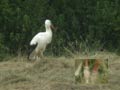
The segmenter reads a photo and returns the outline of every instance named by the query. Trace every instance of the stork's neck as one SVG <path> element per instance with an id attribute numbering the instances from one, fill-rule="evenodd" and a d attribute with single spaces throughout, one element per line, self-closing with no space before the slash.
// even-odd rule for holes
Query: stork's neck
<path id="1" fill-rule="evenodd" d="M 49 26 L 45 26 L 46 30 L 46 32 L 52 32 L 51 27 Z"/>

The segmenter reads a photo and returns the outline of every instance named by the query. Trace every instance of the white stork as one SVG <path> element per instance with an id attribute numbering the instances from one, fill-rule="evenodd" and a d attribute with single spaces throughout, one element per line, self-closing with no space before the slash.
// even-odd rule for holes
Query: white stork
<path id="1" fill-rule="evenodd" d="M 45 27 L 46 31 L 44 32 L 40 32 L 34 36 L 30 43 L 30 46 L 35 46 L 34 52 L 33 50 L 29 57 L 29 59 L 38 59 L 40 58 L 38 57 L 43 58 L 43 52 L 45 51 L 46 47 L 50 42 L 51 44 L 52 36 L 52 32 L 53 26 L 50 20 L 46 19 L 48 20 L 45 20 Z"/>

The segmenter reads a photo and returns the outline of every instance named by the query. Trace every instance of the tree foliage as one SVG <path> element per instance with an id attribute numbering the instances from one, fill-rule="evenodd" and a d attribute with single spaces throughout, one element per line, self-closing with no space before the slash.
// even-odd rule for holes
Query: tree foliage
<path id="1" fill-rule="evenodd" d="M 91 47 L 89 48 L 94 48 L 97 44 L 109 50 L 118 50 L 120 51 L 120 6 L 120 0 L 34 0 L 36 1 L 30 0 L 0 0 L 0 50 L 5 51 L 7 47 L 7 52 L 12 53 L 16 53 L 19 49 L 24 52 L 29 49 L 28 46 L 30 41 L 34 35 L 40 31 L 44 31 L 44 20 L 48 18 L 52 20 L 53 24 L 58 28 L 57 31 L 54 31 L 53 42 L 48 46 L 50 47 L 48 51 L 48 52 L 52 52 L 57 55 L 62 54 L 64 46 L 69 48 L 74 47 L 76 50 L 80 48 L 79 45 L 85 42 L 87 42 L 87 46 Z"/>

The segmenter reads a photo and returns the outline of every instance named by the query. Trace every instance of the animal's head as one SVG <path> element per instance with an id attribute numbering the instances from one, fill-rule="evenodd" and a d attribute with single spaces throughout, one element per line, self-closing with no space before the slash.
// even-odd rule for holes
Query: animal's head
<path id="1" fill-rule="evenodd" d="M 50 28 L 54 29 L 54 25 L 53 27 L 51 20 L 47 19 L 45 21 L 45 26 L 46 28 Z"/>
<path id="2" fill-rule="evenodd" d="M 51 26 L 52 24 L 50 20 L 48 19 L 45 20 L 45 25 L 47 26 Z"/>

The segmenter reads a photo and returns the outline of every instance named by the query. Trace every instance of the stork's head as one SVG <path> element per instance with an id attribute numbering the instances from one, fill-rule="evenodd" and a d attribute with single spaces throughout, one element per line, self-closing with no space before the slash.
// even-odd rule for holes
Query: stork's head
<path id="1" fill-rule="evenodd" d="M 54 29 L 54 27 L 49 19 L 46 19 L 45 22 L 45 26 L 46 28 L 50 28 Z"/>

